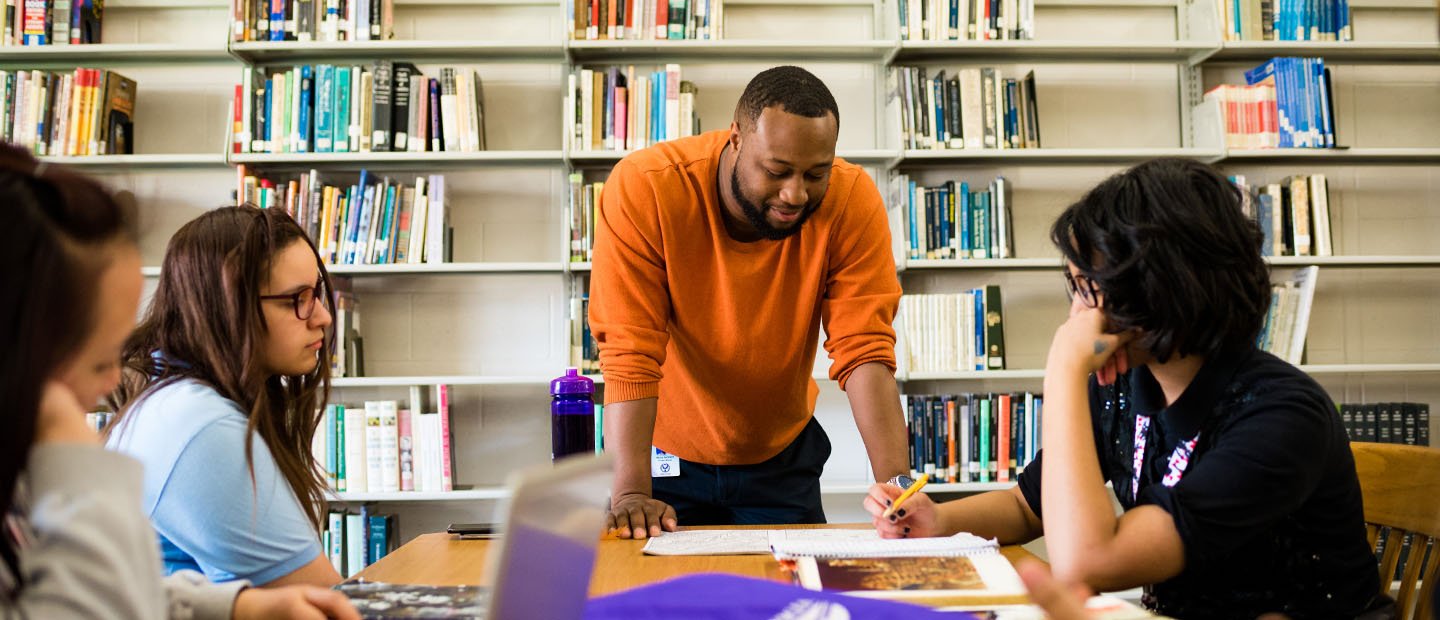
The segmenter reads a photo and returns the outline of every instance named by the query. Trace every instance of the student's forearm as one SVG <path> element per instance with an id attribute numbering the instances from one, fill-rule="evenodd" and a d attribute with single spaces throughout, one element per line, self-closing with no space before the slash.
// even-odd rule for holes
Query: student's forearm
<path id="1" fill-rule="evenodd" d="M 1019 544 L 1031 541 L 1043 533 L 1039 520 L 1030 509 L 1017 488 L 1006 490 L 992 491 L 938 504 L 941 530 L 946 536 L 961 532 L 967 532 L 986 538 L 996 538 L 1002 544 Z"/>
<path id="2" fill-rule="evenodd" d="M 605 450 L 615 455 L 615 479 L 612 491 L 615 498 L 627 494 L 639 494 L 650 496 L 652 491 L 649 453 L 651 448 L 657 411 L 657 398 L 648 398 L 609 404 L 605 406 L 604 424 Z"/>
<path id="3" fill-rule="evenodd" d="M 1101 557 L 1116 531 L 1116 518 L 1099 467 L 1091 426 L 1087 389 L 1088 378 L 1080 372 L 1047 372 L 1044 388 L 1046 399 L 1042 439 L 1045 452 L 1045 466 L 1042 471 L 1042 496 L 1047 549 L 1056 577 L 1076 582 L 1085 578 L 1082 565 L 1086 560 Z"/>
<path id="4" fill-rule="evenodd" d="M 876 361 L 858 366 L 851 374 L 846 383 L 846 392 L 860 433 L 868 452 L 873 472 L 877 481 L 884 481 L 907 471 L 907 436 L 897 388 L 893 373 L 887 366 Z"/>

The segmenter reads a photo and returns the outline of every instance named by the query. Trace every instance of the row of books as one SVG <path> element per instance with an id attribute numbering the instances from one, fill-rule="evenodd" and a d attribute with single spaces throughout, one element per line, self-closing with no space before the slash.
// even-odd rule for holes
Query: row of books
<path id="1" fill-rule="evenodd" d="M 1428 403 L 1389 402 L 1368 404 L 1344 403 L 1338 405 L 1345 431 L 1351 442 L 1372 442 L 1423 446 L 1430 447 L 1430 407 Z"/>
<path id="2" fill-rule="evenodd" d="M 1225 41 L 1258 41 L 1262 40 L 1297 41 L 1353 41 L 1350 6 L 1347 0 L 1219 0 L 1219 13 L 1223 19 L 1222 34 Z"/>
<path id="3" fill-rule="evenodd" d="M 331 309 L 336 341 L 331 362 L 331 374 L 333 378 L 360 377 L 365 376 L 363 360 L 363 340 L 360 330 L 360 318 L 358 304 L 355 295 L 348 290 L 348 278 L 332 277 L 332 283 L 337 289 L 334 296 L 336 306 Z"/>
<path id="4" fill-rule="evenodd" d="M 997 177 L 984 189 L 971 190 L 969 182 L 946 181 L 939 185 L 925 188 L 904 174 L 891 177 L 891 202 L 900 212 L 908 259 L 989 259 L 1014 257 L 1013 228 L 1010 203 L 1010 185 L 1004 177 Z"/>
<path id="5" fill-rule="evenodd" d="M 103 432 L 113 419 L 115 414 L 109 411 L 95 411 L 85 413 L 86 426 L 97 432 Z"/>
<path id="6" fill-rule="evenodd" d="M 1262 329 L 1257 339 L 1257 346 L 1292 364 L 1301 364 L 1318 274 L 1318 266 L 1309 266 L 1295 270 L 1288 278 L 1272 284 L 1272 297 Z"/>
<path id="7" fill-rule="evenodd" d="M 321 534 L 321 545 L 335 570 L 342 576 L 351 577 L 397 548 L 401 542 L 397 517 L 393 515 L 374 514 L 369 506 L 363 505 L 353 511 L 332 510 L 328 513 L 327 526 Z"/>
<path id="8" fill-rule="evenodd" d="M 1032 39 L 1034 35 L 1034 0 L 899 0 L 897 4 L 900 39 L 911 41 L 986 40 L 1019 40 Z"/>
<path id="9" fill-rule="evenodd" d="M 446 262 L 451 231 L 443 175 L 416 176 L 412 185 L 362 169 L 353 183 L 324 180 L 316 169 L 288 179 L 276 179 L 250 174 L 242 164 L 238 169 L 241 181 L 237 190 L 239 202 L 254 204 L 263 208 L 283 208 L 309 233 L 324 263 L 339 265 L 362 264 L 414 264 Z"/>
<path id="10" fill-rule="evenodd" d="M 907 368 L 910 373 L 936 373 L 999 370 L 1005 368 L 1003 305 L 1000 285 L 989 285 L 952 294 L 908 294 L 902 296 L 899 311 L 905 342 Z"/>
<path id="11" fill-rule="evenodd" d="M 326 42 L 349 41 L 384 40 L 393 38 L 393 0 L 230 0 L 231 27 L 231 40 L 237 42 L 266 41 L 322 41 Z"/>
<path id="12" fill-rule="evenodd" d="M 723 38 L 723 0 L 566 0 L 567 30 L 572 40 L 712 40 Z"/>
<path id="13" fill-rule="evenodd" d="M 4 94 L 3 105 L 0 109 L 0 140 L 26 148 L 40 156 L 78 156 L 134 153 L 134 118 L 137 82 L 113 71 L 78 68 L 68 73 L 33 70 L 0 70 Z"/>
<path id="14" fill-rule="evenodd" d="M 603 192 L 604 182 L 584 183 L 583 173 L 575 172 L 568 175 L 569 185 L 568 209 L 570 232 L 569 261 L 574 262 L 587 262 L 592 260 L 595 235 L 595 216 L 599 209 Z"/>
<path id="15" fill-rule="evenodd" d="M 1337 146 L 1331 72 L 1320 58 L 1276 57 L 1246 72 L 1247 85 L 1265 87 L 1251 90 L 1218 87 L 1205 94 L 1207 98 L 1219 100 L 1222 110 L 1227 146 L 1238 145 L 1248 148 L 1329 148 Z"/>
<path id="16" fill-rule="evenodd" d="M 890 88 L 898 102 L 902 144 L 911 149 L 1006 149 L 1041 148 L 1034 71 L 1029 72 L 1022 78 L 1005 78 L 1000 69 L 989 67 L 960 69 L 948 75 L 943 68 L 931 77 L 926 67 L 901 66 L 892 68 Z"/>
<path id="17" fill-rule="evenodd" d="M 910 465 L 913 475 L 929 474 L 932 480 L 951 483 L 1012 481 L 1034 458 L 1040 446 L 1043 399 L 1039 394 L 1026 392 L 1009 394 L 904 395 L 904 400 L 909 438 Z"/>
<path id="18" fill-rule="evenodd" d="M 477 71 L 446 67 L 439 70 L 438 77 L 427 77 L 412 63 L 379 60 L 368 66 L 323 64 L 247 69 L 233 96 L 233 153 L 301 153 L 419 151 L 475 152 L 486 149 L 483 87 Z"/>
<path id="19" fill-rule="evenodd" d="M 571 150 L 581 151 L 641 149 L 660 142 L 700 134 L 696 100 L 698 91 L 694 84 L 683 80 L 679 64 L 668 64 L 651 72 L 643 69 L 637 72 L 635 66 L 580 67 L 568 77 L 565 125 Z"/>
<path id="20" fill-rule="evenodd" d="M 0 40 L 0 46 L 33 46 L 101 43 L 104 0 L 6 0 L 5 5 L 3 36 Z"/>
<path id="21" fill-rule="evenodd" d="M 1243 175 L 1231 177 L 1246 194 L 1246 213 L 1257 221 L 1263 233 L 1262 256 L 1333 256 L 1333 249 L 1328 184 L 1325 174 L 1285 176 L 1280 182 L 1250 186 Z"/>
<path id="22" fill-rule="evenodd" d="M 578 292 L 571 296 L 569 317 L 570 323 L 570 366 L 577 368 L 584 374 L 598 374 L 600 371 L 598 353 L 598 345 L 593 336 L 588 321 L 588 277 L 582 277 L 577 287 Z"/>
<path id="23" fill-rule="evenodd" d="M 362 493 L 441 492 L 454 490 L 453 459 L 448 385 L 435 387 L 436 412 L 422 412 L 421 387 L 411 387 L 410 408 L 402 409 L 396 400 L 367 401 L 361 406 L 327 403 L 313 446 L 317 461 L 323 464 L 331 489 L 337 492 Z"/>

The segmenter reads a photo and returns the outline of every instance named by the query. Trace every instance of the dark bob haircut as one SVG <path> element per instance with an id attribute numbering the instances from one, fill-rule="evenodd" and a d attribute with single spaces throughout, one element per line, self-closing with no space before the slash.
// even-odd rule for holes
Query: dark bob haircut
<path id="1" fill-rule="evenodd" d="M 1104 296 L 1104 311 L 1112 333 L 1137 328 L 1144 333 L 1137 344 L 1163 363 L 1173 355 L 1214 357 L 1253 348 L 1271 301 L 1269 272 L 1260 252 L 1263 237 L 1258 225 L 1242 212 L 1242 191 L 1212 167 L 1187 159 L 1165 158 L 1148 161 L 1105 180 L 1060 215 L 1051 229 L 1051 239 L 1069 262 L 1096 284 Z"/>

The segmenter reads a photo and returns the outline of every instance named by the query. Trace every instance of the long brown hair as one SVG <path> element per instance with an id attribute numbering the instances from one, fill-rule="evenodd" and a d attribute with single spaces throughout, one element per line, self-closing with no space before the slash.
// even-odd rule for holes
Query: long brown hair
<path id="1" fill-rule="evenodd" d="M 17 483 L 26 466 L 34 444 L 40 402 L 47 383 L 83 345 L 90 332 L 98 302 L 90 296 L 113 254 L 99 249 L 115 243 L 135 245 L 132 205 L 125 195 L 114 195 L 92 179 L 41 163 L 22 149 L 0 144 L 0 194 L 5 200 L 4 226 L 0 226 L 0 352 L 0 398 L 5 404 L 0 437 L 0 519 L 13 508 Z M 18 580 L 17 552 L 0 536 L 0 554 Z"/>
<path id="2" fill-rule="evenodd" d="M 331 300 L 329 275 L 304 230 L 281 210 L 245 206 L 214 209 L 184 225 L 168 242 L 159 283 L 147 312 L 124 349 L 122 384 L 111 397 L 118 413 L 112 432 L 123 432 L 123 423 L 143 398 L 161 387 L 182 379 L 198 380 L 239 405 L 248 418 L 248 430 L 264 440 L 281 472 L 318 531 L 325 511 L 324 477 L 313 457 L 311 443 L 320 420 L 318 406 L 329 399 L 333 330 L 326 329 L 321 360 L 310 373 L 294 376 L 268 375 L 261 362 L 266 325 L 259 297 L 275 257 L 296 240 L 306 243 L 317 262 L 324 290 L 315 293 L 328 306 Z M 245 455 L 253 476 L 252 443 L 245 441 Z"/>

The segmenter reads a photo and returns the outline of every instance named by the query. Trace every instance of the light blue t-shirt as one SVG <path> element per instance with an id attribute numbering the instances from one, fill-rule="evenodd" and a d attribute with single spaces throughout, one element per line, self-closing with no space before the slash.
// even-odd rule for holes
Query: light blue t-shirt
<path id="1" fill-rule="evenodd" d="M 111 435 L 107 447 L 137 458 L 145 466 L 143 506 L 159 536 L 166 575 L 185 569 L 200 571 L 213 582 L 246 579 L 256 584 L 265 584 L 301 568 L 320 556 L 321 551 L 316 533 L 264 441 L 257 435 L 251 435 L 254 483 L 244 455 L 248 421 L 237 404 L 202 383 L 184 379 L 151 392 Z"/>

